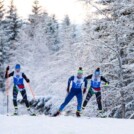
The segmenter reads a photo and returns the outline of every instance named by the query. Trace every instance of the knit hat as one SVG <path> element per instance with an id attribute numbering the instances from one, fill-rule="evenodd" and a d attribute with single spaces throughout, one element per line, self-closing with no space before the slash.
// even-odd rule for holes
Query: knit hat
<path id="1" fill-rule="evenodd" d="M 98 67 L 96 70 L 96 72 L 100 72 L 100 68 Z"/>
<path id="2" fill-rule="evenodd" d="M 98 76 L 100 75 L 100 68 L 98 67 L 95 71 L 95 75 Z"/>
<path id="3" fill-rule="evenodd" d="M 83 74 L 82 66 L 81 68 L 80 66 L 77 73 L 79 74 Z"/>
<path id="4" fill-rule="evenodd" d="M 15 69 L 18 70 L 16 69 L 21 69 L 21 68 L 20 64 L 16 64 Z"/>

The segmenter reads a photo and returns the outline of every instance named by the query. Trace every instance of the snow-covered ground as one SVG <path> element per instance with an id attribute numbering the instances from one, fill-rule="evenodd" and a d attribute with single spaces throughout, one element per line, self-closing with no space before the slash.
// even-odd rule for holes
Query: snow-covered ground
<path id="1" fill-rule="evenodd" d="M 107 119 L 91 118 L 89 119 L 85 117 L 79 118 L 67 116 L 54 117 L 42 116 L 31 117 L 26 115 L 20 116 L 14 117 L 16 116 L 11 116 L 1 115 L 0 118 L 1 125 L 0 126 L 0 134 L 133 134 L 134 132 L 134 128 L 133 126 L 134 122 L 133 120 L 113 119 Z"/>

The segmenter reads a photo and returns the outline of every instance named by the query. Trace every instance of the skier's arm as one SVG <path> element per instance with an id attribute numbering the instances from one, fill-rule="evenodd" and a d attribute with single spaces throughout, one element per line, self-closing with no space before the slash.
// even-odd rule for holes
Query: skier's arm
<path id="1" fill-rule="evenodd" d="M 7 69 L 6 72 L 5 77 L 6 79 L 14 75 L 14 72 L 11 72 L 9 75 Z"/>
<path id="2" fill-rule="evenodd" d="M 104 81 L 104 82 L 109 84 L 109 80 L 108 82 L 103 76 L 101 76 L 101 80 Z"/>
<path id="3" fill-rule="evenodd" d="M 85 78 L 87 79 L 91 79 L 92 78 L 92 74 L 90 75 L 89 75 Z"/>
<path id="4" fill-rule="evenodd" d="M 71 76 L 68 80 L 68 88 L 70 88 L 71 81 L 74 80 L 74 76 Z"/>
<path id="5" fill-rule="evenodd" d="M 88 83 L 86 78 L 84 78 L 84 84 L 85 82 L 83 92 L 85 95 L 87 87 L 87 83 Z"/>
<path id="6" fill-rule="evenodd" d="M 28 84 L 30 81 L 24 73 L 22 73 L 22 76 L 26 81 Z"/>
<path id="7" fill-rule="evenodd" d="M 8 72 L 10 68 L 11 67 L 7 66 L 5 76 L 5 78 L 8 78 L 14 75 L 14 72 L 13 72 L 9 74 L 8 73 Z"/>
<path id="8" fill-rule="evenodd" d="M 84 84 L 85 82 L 84 87 L 85 88 L 87 88 L 87 83 L 88 83 L 86 78 L 84 78 Z"/>
<path id="9" fill-rule="evenodd" d="M 68 80 L 67 92 L 69 92 L 71 81 L 74 80 L 74 76 L 71 76 Z"/>

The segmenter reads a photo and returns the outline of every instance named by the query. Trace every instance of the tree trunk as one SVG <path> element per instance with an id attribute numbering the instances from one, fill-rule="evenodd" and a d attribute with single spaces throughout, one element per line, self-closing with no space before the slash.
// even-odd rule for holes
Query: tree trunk
<path id="1" fill-rule="evenodd" d="M 123 84 L 123 75 L 122 64 L 122 60 L 120 54 L 120 50 L 118 44 L 119 46 L 118 40 L 118 36 L 116 33 L 116 42 L 117 46 L 118 56 L 117 54 L 119 65 L 119 79 L 121 91 L 120 90 L 121 98 L 121 104 L 122 114 L 122 118 L 125 118 L 125 101 L 124 97 Z"/>

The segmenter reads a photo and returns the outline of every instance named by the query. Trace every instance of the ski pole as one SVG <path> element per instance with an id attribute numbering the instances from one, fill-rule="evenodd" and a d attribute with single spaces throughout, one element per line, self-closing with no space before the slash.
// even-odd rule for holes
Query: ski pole
<path id="1" fill-rule="evenodd" d="M 28 82 L 27 86 L 28 85 L 33 97 L 33 101 L 35 101 L 35 95 L 32 89 L 30 84 Z M 34 109 L 34 113 L 36 116 L 35 111 L 35 106 Z"/>
<path id="2" fill-rule="evenodd" d="M 8 117 L 9 109 L 9 96 L 7 94 L 7 115 Z"/>
<path id="3" fill-rule="evenodd" d="M 31 92 L 34 99 L 35 101 L 35 95 L 29 83 L 28 84 L 29 88 Z"/>
<path id="4" fill-rule="evenodd" d="M 7 75 L 6 86 L 6 90 L 7 102 L 7 115 L 8 117 L 9 109 L 9 78 L 8 80 L 9 74 L 7 70 Z"/>

